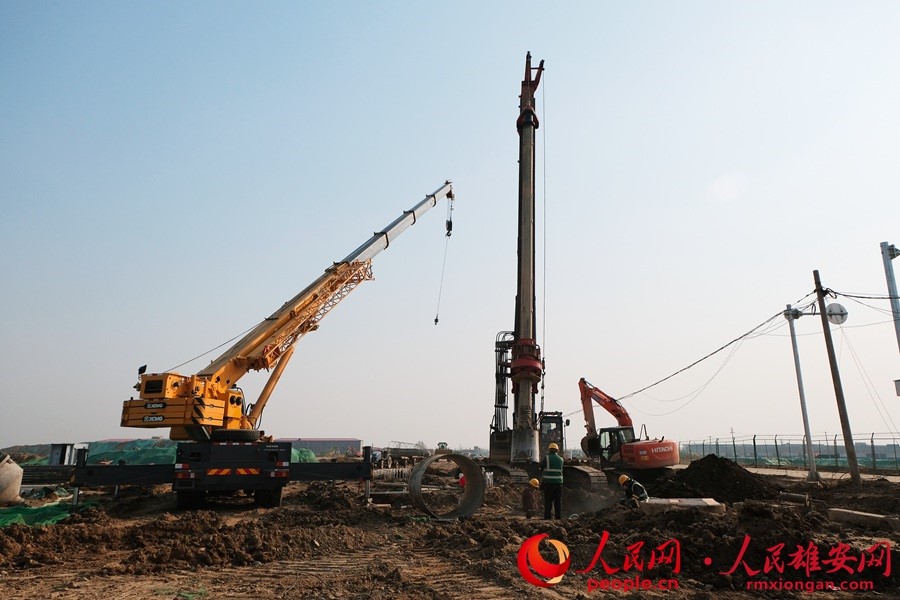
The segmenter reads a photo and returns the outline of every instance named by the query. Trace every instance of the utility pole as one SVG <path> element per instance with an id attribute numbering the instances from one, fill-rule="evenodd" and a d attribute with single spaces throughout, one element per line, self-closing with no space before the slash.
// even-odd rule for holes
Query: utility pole
<path id="1" fill-rule="evenodd" d="M 821 284 L 818 270 L 814 270 L 814 281 L 823 328 L 838 410 L 852 482 L 855 487 L 861 487 L 861 478 L 854 445 L 841 382 L 840 375 L 836 358 L 824 300 L 825 294 Z"/>
<path id="2" fill-rule="evenodd" d="M 794 362 L 798 386 L 801 409 L 806 442 L 806 449 L 809 465 L 808 481 L 818 481 L 819 477 L 816 466 L 815 457 L 812 446 L 809 422 L 802 376 L 795 330 L 794 321 L 804 314 L 798 309 L 792 309 L 791 304 L 787 304 L 786 309 L 783 313 L 789 324 Z"/>
<path id="3" fill-rule="evenodd" d="M 518 269 L 514 335 L 510 373 L 514 403 L 514 419 L 511 444 L 511 462 L 536 462 L 540 459 L 539 446 L 539 434 L 536 423 L 535 398 L 544 370 L 539 347 L 536 342 L 535 247 L 535 133 L 539 125 L 536 113 L 534 96 L 540 82 L 544 61 L 534 70 L 531 65 L 531 53 L 527 52 L 524 78 L 521 85 L 520 112 L 516 122 L 519 138 L 518 241 Z"/>
<path id="4" fill-rule="evenodd" d="M 889 245 L 887 241 L 880 244 L 887 284 L 889 297 L 894 320 L 894 325 L 899 349 L 900 347 L 900 299 L 898 299 L 898 293 L 891 261 L 898 256 L 900 256 L 900 251 L 893 244 Z"/>

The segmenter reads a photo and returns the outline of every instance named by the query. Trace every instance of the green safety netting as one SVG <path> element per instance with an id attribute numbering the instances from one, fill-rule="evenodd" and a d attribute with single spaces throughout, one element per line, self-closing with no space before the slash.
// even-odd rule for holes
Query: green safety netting
<path id="1" fill-rule="evenodd" d="M 116 465 L 119 461 L 124 461 L 128 464 L 136 465 L 157 464 L 167 464 L 175 462 L 177 442 L 166 439 L 140 439 L 126 441 L 118 440 L 93 442 L 89 443 L 88 464 L 99 464 L 109 462 Z"/>
<path id="2" fill-rule="evenodd" d="M 138 439 L 134 440 L 112 440 L 89 442 L 88 464 L 118 464 L 120 460 L 132 465 L 159 464 L 170 464 L 175 462 L 177 441 L 166 439 Z M 22 446 L 6 449 L 40 456 L 41 458 L 19 464 L 47 464 L 47 456 L 49 452 L 49 444 L 32 446 Z M 300 463 L 317 462 L 314 453 L 309 449 L 293 446 L 291 454 L 291 462 Z"/>
<path id="3" fill-rule="evenodd" d="M 93 442 L 89 444 L 88 464 L 97 464 L 107 461 L 117 464 L 120 460 L 124 460 L 127 464 L 166 464 L 175 462 L 177 442 L 165 439 L 138 440 Z M 317 462 L 314 455 L 309 449 L 292 447 L 291 461 L 296 463 Z"/>
<path id="4" fill-rule="evenodd" d="M 318 461 L 313 453 L 310 449 L 294 447 L 292 449 L 291 462 L 296 463 L 314 463 Z"/>
<path id="5" fill-rule="evenodd" d="M 62 502 L 58 502 L 38 507 L 32 507 L 20 506 L 4 508 L 0 508 L 0 527 L 16 524 L 31 526 L 52 525 L 64 519 L 70 515 L 73 507 L 67 499 Z M 82 503 L 80 507 L 86 506 L 92 503 Z"/>

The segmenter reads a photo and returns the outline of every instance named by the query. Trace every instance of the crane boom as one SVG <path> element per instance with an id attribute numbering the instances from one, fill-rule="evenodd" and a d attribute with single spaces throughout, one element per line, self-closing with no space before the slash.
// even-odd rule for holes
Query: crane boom
<path id="1" fill-rule="evenodd" d="M 293 352 L 294 345 L 304 335 L 317 329 L 320 320 L 361 283 L 372 279 L 371 260 L 441 199 L 453 200 L 452 183 L 447 182 L 381 230 L 375 233 L 364 243 L 340 261 L 328 267 L 322 275 L 251 330 L 230 348 L 195 375 L 184 376 L 174 372 L 141 374 L 136 388 L 140 393 L 139 399 L 124 401 L 121 425 L 135 427 L 172 427 L 171 439 L 208 439 L 212 429 L 254 429 L 265 405 Z M 252 370 L 274 368 L 256 403 L 249 407 L 236 383 L 243 375 Z"/>

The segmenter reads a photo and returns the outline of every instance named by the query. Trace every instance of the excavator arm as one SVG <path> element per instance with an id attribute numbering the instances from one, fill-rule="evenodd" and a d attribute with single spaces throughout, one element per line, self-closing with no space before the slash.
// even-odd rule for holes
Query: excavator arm
<path id="1" fill-rule="evenodd" d="M 269 398 L 293 352 L 295 343 L 306 334 L 317 329 L 322 318 L 361 283 L 373 279 L 371 260 L 420 217 L 445 197 L 450 202 L 454 199 L 451 182 L 447 182 L 370 238 L 342 260 L 327 268 L 321 276 L 250 331 L 236 343 L 196 375 L 184 376 L 174 372 L 140 374 L 140 380 L 135 387 L 140 396 L 124 402 L 121 425 L 135 427 L 171 427 L 171 439 L 208 440 L 212 429 L 254 429 Z M 249 407 L 236 383 L 250 370 L 273 369 L 256 403 Z"/>
<path id="2" fill-rule="evenodd" d="M 592 400 L 601 406 L 615 418 L 619 426 L 624 427 L 633 427 L 632 419 L 622 404 L 617 400 L 591 384 L 583 378 L 579 382 L 579 387 L 586 426 L 589 435 L 596 435 L 597 429 L 593 411 Z"/>

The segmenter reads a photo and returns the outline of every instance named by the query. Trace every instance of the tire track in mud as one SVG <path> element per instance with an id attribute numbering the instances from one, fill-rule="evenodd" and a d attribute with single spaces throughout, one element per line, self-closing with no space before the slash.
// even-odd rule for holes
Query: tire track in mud
<path id="1" fill-rule="evenodd" d="M 434 549 L 411 549 L 407 546 L 397 544 L 385 546 L 369 551 L 356 551 L 319 557 L 301 561 L 285 560 L 238 569 L 251 571 L 256 578 L 285 578 L 295 585 L 297 590 L 311 591 L 309 585 L 329 590 L 338 597 L 344 592 L 354 595 L 376 591 L 383 586 L 394 588 L 398 585 L 422 598 L 465 598 L 469 600 L 493 600 L 511 596 L 510 581 L 501 577 L 486 577 L 464 564 L 457 563 L 455 557 L 436 554 Z M 515 595 L 519 597 L 534 597 L 561 599 L 570 597 L 547 589 L 530 588 L 523 582 Z M 409 598 L 410 593 L 400 595 Z"/>
<path id="2" fill-rule="evenodd" d="M 418 549 L 410 552 L 410 564 L 402 569 L 403 576 L 417 586 L 432 592 L 436 597 L 465 598 L 469 600 L 493 600 L 514 595 L 518 597 L 529 597 L 531 591 L 543 598 L 565 599 L 570 597 L 560 595 L 549 589 L 530 588 L 524 581 L 515 593 L 511 588 L 511 582 L 500 576 L 485 577 L 474 570 L 456 562 L 454 558 L 442 555 L 436 555 L 434 550 L 424 550 Z"/>

